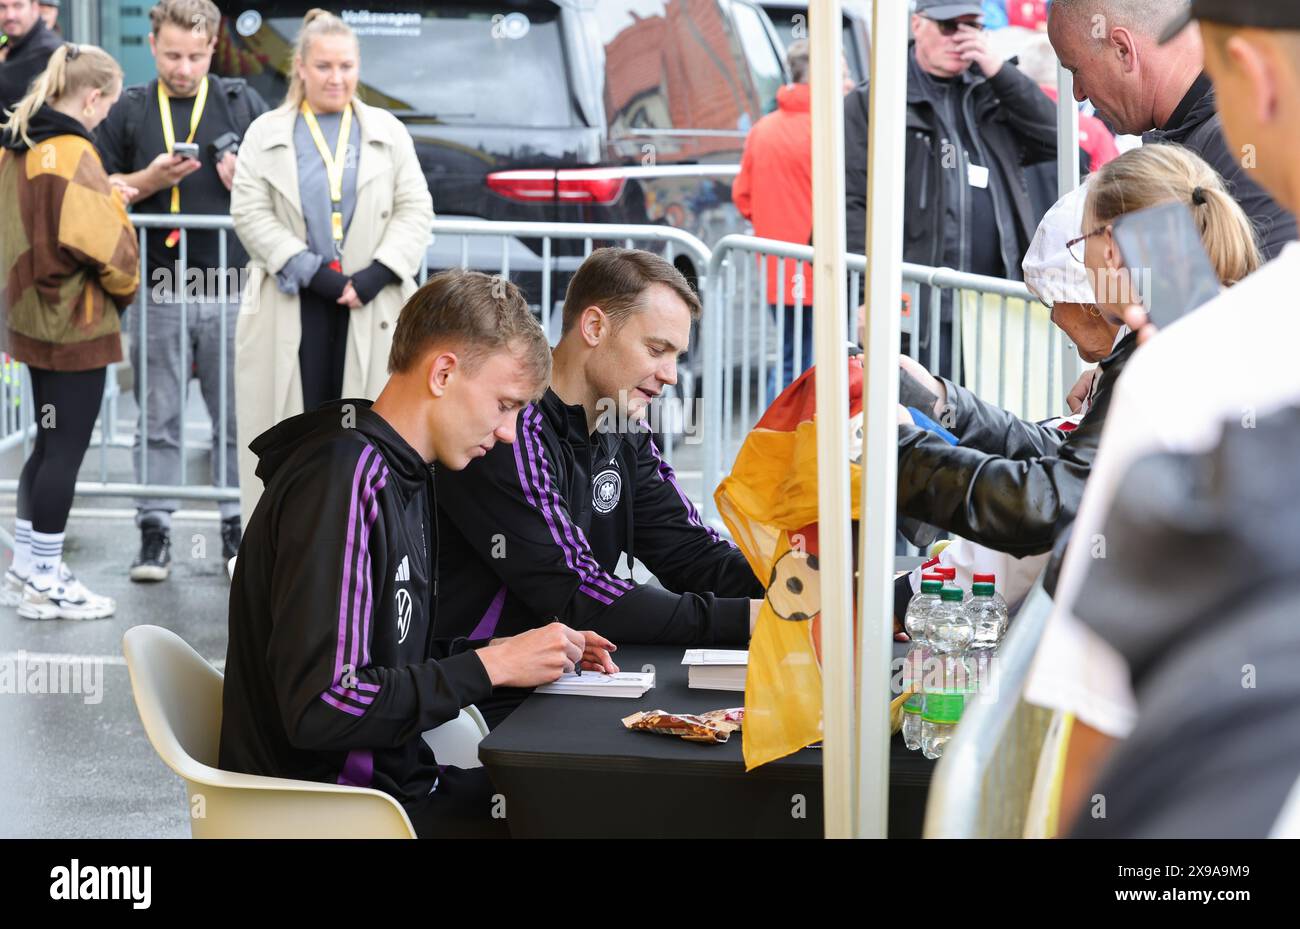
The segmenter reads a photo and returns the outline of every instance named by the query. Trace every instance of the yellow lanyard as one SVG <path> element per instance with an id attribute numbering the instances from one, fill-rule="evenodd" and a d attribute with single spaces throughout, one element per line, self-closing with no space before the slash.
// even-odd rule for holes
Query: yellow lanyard
<path id="1" fill-rule="evenodd" d="M 175 144 L 175 136 L 171 110 L 170 99 L 161 80 L 158 80 L 157 90 L 164 142 L 168 153 L 171 153 Z M 208 80 L 205 76 L 199 88 L 190 119 L 189 132 L 186 142 L 192 143 L 203 114 L 208 93 Z M 172 191 L 170 213 L 180 213 L 180 203 L 179 186 L 173 186 Z"/>
<path id="2" fill-rule="evenodd" d="M 345 158 L 350 132 L 352 110 L 350 102 L 343 111 L 335 151 L 331 154 L 316 117 L 305 100 L 301 104 L 300 111 L 326 167 L 331 203 L 331 230 L 336 258 L 342 254 L 343 228 L 342 204 Z"/>

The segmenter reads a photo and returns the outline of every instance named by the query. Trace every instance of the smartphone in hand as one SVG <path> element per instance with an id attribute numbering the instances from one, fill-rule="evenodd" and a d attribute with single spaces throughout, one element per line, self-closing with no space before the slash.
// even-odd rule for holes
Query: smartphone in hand
<path id="1" fill-rule="evenodd" d="M 179 142 L 175 142 L 172 148 L 172 154 L 194 160 L 199 160 L 200 150 L 198 143 Z"/>

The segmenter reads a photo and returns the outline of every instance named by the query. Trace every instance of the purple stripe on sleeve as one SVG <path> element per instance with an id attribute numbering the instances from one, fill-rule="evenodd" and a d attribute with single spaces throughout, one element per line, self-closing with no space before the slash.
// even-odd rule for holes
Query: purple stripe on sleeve
<path id="1" fill-rule="evenodd" d="M 542 514 L 554 539 L 564 553 L 566 563 L 584 582 L 589 574 L 582 565 L 580 556 L 571 537 L 562 538 L 547 502 L 543 495 L 541 482 L 537 476 L 540 472 L 537 463 L 539 455 L 544 461 L 544 451 L 537 449 L 535 445 L 539 442 L 538 429 L 541 417 L 533 406 L 525 410 L 524 419 L 525 428 L 521 433 L 520 438 L 527 451 L 529 464 L 533 477 L 525 478 L 521 470 L 521 477 L 533 492 L 530 501 Z M 531 419 L 535 413 L 538 419 Z"/>
<path id="2" fill-rule="evenodd" d="M 503 584 L 491 602 L 477 625 L 467 638 L 471 640 L 490 639 L 496 630 L 507 592 L 507 587 Z"/>
<path id="3" fill-rule="evenodd" d="M 584 584 L 579 587 L 580 591 L 586 594 L 590 597 L 606 605 L 612 605 L 614 601 L 599 591 Z"/>
<path id="4" fill-rule="evenodd" d="M 545 510 L 548 506 L 572 545 L 578 561 L 576 568 L 582 580 L 589 584 L 595 584 L 607 590 L 616 598 L 634 586 L 606 573 L 590 552 L 590 546 L 580 528 L 571 524 L 564 514 L 560 499 L 551 484 L 550 469 L 544 453 L 539 450 L 535 460 L 532 456 L 532 448 L 530 444 L 530 460 L 539 479 L 537 489 Z M 533 428 L 539 432 L 541 416 L 538 412 Z M 533 438 L 541 444 L 535 433 Z M 554 535 L 554 523 L 551 529 Z"/>
<path id="5" fill-rule="evenodd" d="M 699 512 L 678 484 L 675 477 L 675 473 L 671 467 L 661 456 L 653 439 L 650 437 L 650 447 L 657 464 L 657 473 L 661 481 L 665 481 L 670 484 L 677 494 L 687 512 L 689 522 L 697 527 L 704 528 L 713 541 L 722 541 L 719 535 L 713 528 L 703 524 Z"/>
<path id="6" fill-rule="evenodd" d="M 349 653 L 349 663 L 354 673 L 359 668 L 363 589 L 368 607 L 371 582 L 368 551 L 369 537 L 374 521 L 374 503 L 372 485 L 382 465 L 382 457 L 376 452 L 362 488 L 358 507 L 363 514 L 363 523 L 358 539 L 356 563 L 353 567 L 355 578 L 351 614 L 348 629 L 351 641 Z"/>
<path id="7" fill-rule="evenodd" d="M 353 478 L 348 524 L 343 561 L 343 568 L 339 600 L 339 612 L 336 657 L 333 680 L 340 680 L 342 676 L 346 646 L 347 620 L 347 605 L 353 570 L 352 566 L 358 498 L 361 487 L 363 470 L 374 450 L 368 443 L 360 454 Z"/>
<path id="8" fill-rule="evenodd" d="M 322 700 L 334 707 L 355 716 L 364 716 L 365 710 L 344 703 L 335 697 L 329 692 L 325 692 L 320 695 Z"/>
<path id="9" fill-rule="evenodd" d="M 384 466 L 372 491 L 368 492 L 370 504 L 366 519 L 365 534 L 362 541 L 361 563 L 365 566 L 365 599 L 363 605 L 361 637 L 362 654 L 360 667 L 370 664 L 370 653 L 369 649 L 371 620 L 373 616 L 372 597 L 374 592 L 370 569 L 369 538 L 378 515 L 379 507 L 377 493 L 385 487 L 389 474 L 388 469 Z"/>
<path id="10" fill-rule="evenodd" d="M 527 502 L 542 514 L 553 539 L 562 552 L 566 564 L 580 579 L 579 591 L 606 605 L 633 587 L 603 571 L 589 551 L 589 547 L 580 529 L 571 525 L 565 516 L 559 499 L 551 487 L 548 463 L 541 445 L 540 432 L 542 417 L 536 407 L 529 405 L 521 416 L 522 424 L 514 450 L 517 473 Z"/>
<path id="11" fill-rule="evenodd" d="M 356 691 L 344 689 L 340 684 L 331 685 L 330 692 L 339 698 L 353 701 L 367 706 L 373 703 L 375 699 L 375 695 L 364 695 Z"/>

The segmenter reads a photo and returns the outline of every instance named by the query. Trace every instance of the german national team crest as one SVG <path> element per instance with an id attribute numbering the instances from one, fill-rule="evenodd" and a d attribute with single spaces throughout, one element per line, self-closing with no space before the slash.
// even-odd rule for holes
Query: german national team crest
<path id="1" fill-rule="evenodd" d="M 610 513 L 617 507 L 621 496 L 621 475 L 616 469 L 610 468 L 599 473 L 593 481 L 593 505 L 596 511 L 603 515 Z"/>

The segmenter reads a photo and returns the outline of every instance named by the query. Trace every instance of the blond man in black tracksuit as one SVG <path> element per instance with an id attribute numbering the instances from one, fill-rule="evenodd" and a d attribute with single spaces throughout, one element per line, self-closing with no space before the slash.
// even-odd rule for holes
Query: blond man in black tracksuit
<path id="1" fill-rule="evenodd" d="M 502 835 L 505 823 L 490 817 L 491 786 L 483 770 L 441 769 L 420 734 L 456 717 L 462 707 L 488 699 L 495 687 L 529 687 L 554 680 L 578 663 L 593 669 L 610 667 L 608 640 L 554 623 L 513 636 L 473 642 L 433 634 L 442 610 L 436 555 L 441 545 L 433 512 L 434 471 L 461 469 L 496 445 L 514 442 L 517 412 L 543 391 L 551 368 L 546 340 L 518 291 L 482 274 L 452 271 L 431 280 L 404 307 L 394 335 L 389 381 L 376 401 L 344 400 L 283 421 L 253 442 L 265 491 L 248 524 L 232 583 L 220 758 L 222 769 L 380 788 L 401 801 L 420 836 Z"/>

